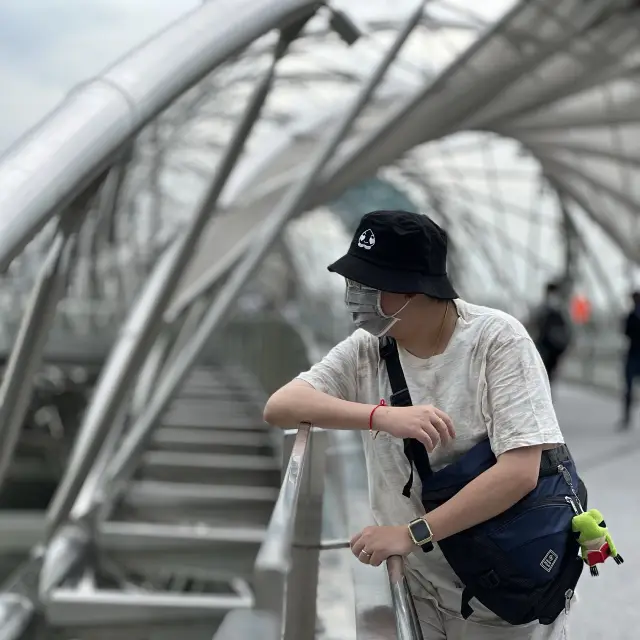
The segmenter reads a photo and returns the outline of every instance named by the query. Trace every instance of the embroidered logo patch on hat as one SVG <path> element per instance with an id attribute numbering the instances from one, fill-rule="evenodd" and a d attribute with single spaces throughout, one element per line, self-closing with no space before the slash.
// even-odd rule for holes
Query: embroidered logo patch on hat
<path id="1" fill-rule="evenodd" d="M 374 233 L 371 229 L 368 229 L 362 233 L 359 238 L 358 243 L 358 247 L 369 250 L 374 246 L 376 241 Z"/>

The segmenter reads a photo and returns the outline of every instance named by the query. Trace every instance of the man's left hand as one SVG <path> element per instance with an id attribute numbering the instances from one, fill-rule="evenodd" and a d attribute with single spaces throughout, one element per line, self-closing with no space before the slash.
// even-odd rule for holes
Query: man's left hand
<path id="1" fill-rule="evenodd" d="M 377 567 L 390 556 L 396 555 L 405 556 L 412 552 L 415 548 L 406 525 L 398 526 L 370 526 L 353 536 L 350 541 L 351 551 L 362 563 Z"/>

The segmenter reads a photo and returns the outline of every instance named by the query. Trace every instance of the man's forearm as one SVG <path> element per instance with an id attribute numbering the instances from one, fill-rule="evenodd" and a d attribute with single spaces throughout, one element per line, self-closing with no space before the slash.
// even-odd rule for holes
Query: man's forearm
<path id="1" fill-rule="evenodd" d="M 369 418 L 375 405 L 370 405 L 342 400 L 317 391 L 303 381 L 294 381 L 273 394 L 267 403 L 264 412 L 264 420 L 274 426 L 285 428 L 294 427 L 303 422 L 308 422 L 319 427 L 335 429 L 363 430 L 369 428 Z"/>
<path id="2" fill-rule="evenodd" d="M 511 464 L 496 464 L 464 487 L 461 491 L 448 501 L 432 511 L 425 516 L 436 542 L 488 520 L 504 512 L 535 488 L 535 478 L 530 474 L 522 474 Z"/>

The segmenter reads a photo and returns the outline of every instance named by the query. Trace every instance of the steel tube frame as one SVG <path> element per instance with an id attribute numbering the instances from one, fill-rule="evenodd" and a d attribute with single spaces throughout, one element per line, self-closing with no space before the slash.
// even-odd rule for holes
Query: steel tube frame
<path id="1" fill-rule="evenodd" d="M 564 244 L 563 286 L 565 295 L 570 295 L 573 290 L 577 274 L 579 246 L 578 234 L 566 202 L 561 193 L 556 191 L 560 216 L 560 229 L 563 236 Z"/>
<path id="2" fill-rule="evenodd" d="M 28 627 L 35 611 L 35 607 L 31 601 L 23 595 L 16 593 L 4 593 L 0 595 L 0 619 L 2 622 L 0 629 L 0 640 L 20 640 Z"/>
<path id="3" fill-rule="evenodd" d="M 640 250 L 634 238 L 627 237 L 624 232 L 618 229 L 605 218 L 600 218 L 592 204 L 574 185 L 573 176 L 585 183 L 591 188 L 597 191 L 602 191 L 625 207 L 628 212 L 636 212 L 639 207 L 637 201 L 622 193 L 618 193 L 612 187 L 590 175 L 581 173 L 567 163 L 552 157 L 541 151 L 536 151 L 536 147 L 532 147 L 531 152 L 539 161 L 545 173 L 554 184 L 558 186 L 558 190 L 572 197 L 589 216 L 611 239 L 617 245 L 627 258 L 636 262 L 640 262 Z M 589 206 L 584 206 L 584 202 Z"/>
<path id="4" fill-rule="evenodd" d="M 134 311 L 140 310 L 141 313 L 131 313 L 123 329 L 119 340 L 112 350 L 100 378 L 93 401 L 90 405 L 72 451 L 66 472 L 61 481 L 51 502 L 46 516 L 47 526 L 47 537 L 50 539 L 67 516 L 80 491 L 81 487 L 94 464 L 121 405 L 130 390 L 135 367 L 139 367 L 144 356 L 144 348 L 150 346 L 144 339 L 144 330 L 153 319 L 145 312 L 155 307 L 154 303 L 160 296 L 178 247 L 174 244 L 162 256 Z"/>
<path id="5" fill-rule="evenodd" d="M 208 289 L 178 316 L 173 320 L 172 325 L 176 326 L 180 323 L 174 340 L 156 380 L 162 377 L 163 372 L 173 363 L 183 346 L 187 343 L 189 338 L 195 331 L 210 303 L 210 297 Z"/>
<path id="6" fill-rule="evenodd" d="M 402 121 L 411 115 L 428 93 L 432 84 L 430 82 L 427 87 L 408 97 L 400 96 L 406 103 L 399 109 L 394 109 L 390 117 L 377 127 L 375 131 L 367 135 L 335 163 L 328 167 L 314 187 L 309 204 L 311 206 L 319 205 L 336 196 L 355 182 L 350 178 L 344 178 L 342 174 L 352 174 L 354 165 L 362 165 L 374 153 L 377 145 L 389 138 Z M 196 298 L 203 289 L 211 286 L 222 278 L 239 260 L 240 256 L 234 251 L 227 254 L 221 263 L 200 275 L 193 283 L 189 284 L 186 291 L 173 302 L 169 310 L 169 317 L 173 316 Z M 484 40 L 498 30 L 496 25 L 475 43 L 469 53 L 462 54 L 465 60 L 461 63 L 456 62 L 437 79 L 438 89 L 446 83 L 450 73 L 456 71 L 466 63 L 471 54 L 484 46 Z M 306 134 L 318 133 L 315 128 L 306 129 Z M 507 15 L 516 15 L 517 6 Z M 326 127 L 324 119 L 321 124 Z"/>
<path id="7" fill-rule="evenodd" d="M 574 219 L 574 216 L 567 204 L 568 199 L 573 200 L 595 224 L 599 224 L 597 217 L 594 215 L 591 203 L 581 194 L 575 189 L 570 188 L 564 181 L 560 181 L 556 176 L 553 176 L 547 172 L 545 176 L 563 202 L 564 208 L 564 213 L 572 225 L 573 230 L 575 234 L 575 238 L 588 262 L 592 267 L 596 278 L 600 280 L 603 291 L 609 299 L 610 308 L 622 310 L 620 302 L 613 293 L 615 289 L 611 284 L 607 271 L 594 253 L 590 251 L 586 241 L 579 229 Z M 603 231 L 608 232 L 603 227 Z"/>
<path id="8" fill-rule="evenodd" d="M 184 625 L 187 621 L 202 618 L 209 618 L 217 613 L 222 616 L 232 610 L 251 607 L 251 598 L 243 595 L 199 594 L 162 592 L 156 593 L 138 592 L 134 594 L 109 590 L 81 591 L 58 587 L 51 592 L 47 608 L 47 617 L 54 626 L 82 627 L 102 625 L 151 624 L 165 624 L 180 620 Z"/>
<path id="9" fill-rule="evenodd" d="M 70 572 L 81 564 L 86 559 L 86 555 L 89 548 L 89 534 L 86 528 L 73 524 L 62 528 L 50 542 L 43 560 L 38 582 L 38 593 L 40 602 L 47 602 L 50 593 L 62 583 Z"/>
<path id="10" fill-rule="evenodd" d="M 482 36 L 476 41 L 432 82 L 412 95 L 393 113 L 391 117 L 364 138 L 342 161 L 331 168 L 323 178 L 322 183 L 330 186 L 331 194 L 341 191 L 351 185 L 346 181 L 340 179 L 340 174 L 352 165 L 363 162 L 381 142 L 390 138 L 400 124 L 412 116 L 424 101 L 431 95 L 440 91 L 455 74 L 466 66 L 477 52 L 481 51 L 493 37 L 500 33 L 502 26 L 518 14 L 521 9 L 521 4 L 517 3 L 509 11 Z"/>
<path id="11" fill-rule="evenodd" d="M 411 33 L 420 20 L 427 0 L 423 0 L 405 23 L 391 47 L 383 57 L 375 71 L 361 89 L 351 107 L 346 112 L 332 134 L 321 144 L 304 177 L 287 191 L 280 204 L 269 216 L 265 222 L 260 235 L 248 249 L 245 256 L 222 287 L 197 330 L 173 363 L 169 367 L 159 384 L 158 388 L 143 414 L 138 418 L 113 461 L 110 471 L 110 479 L 114 482 L 125 475 L 132 462 L 141 451 L 160 416 L 165 410 L 212 334 L 227 318 L 237 295 L 260 264 L 288 221 L 303 209 L 324 168 L 334 155 L 336 151 L 365 107 Z"/>
<path id="12" fill-rule="evenodd" d="M 163 314 L 177 287 L 202 233 L 216 207 L 217 202 L 259 116 L 271 88 L 277 63 L 289 46 L 278 45 L 271 65 L 254 92 L 221 162 L 218 170 L 187 231 L 165 252 L 137 303 L 130 313 L 120 338 L 111 353 L 73 451 L 68 469 L 55 494 L 47 515 L 48 535 L 53 533 L 68 515 L 84 481 L 104 442 L 114 418 L 129 392 L 134 379 L 160 331 L 163 323 Z"/>
<path id="13" fill-rule="evenodd" d="M 58 230 L 33 289 L 27 308 L 24 313 L 0 388 L 0 488 L 7 476 L 28 408 L 33 389 L 33 378 L 41 363 L 49 332 L 54 320 L 57 306 L 65 291 L 68 275 L 73 266 L 74 248 L 79 228 L 86 216 L 87 197 L 82 199 L 60 216 Z"/>
<path id="14" fill-rule="evenodd" d="M 95 79 L 78 87 L 58 109 L 0 158 L 0 209 L 4 212 L 0 222 L 0 272 L 5 271 L 15 256 L 58 211 L 72 203 L 113 161 L 120 151 L 144 127 L 177 98 L 230 57 L 273 29 L 286 25 L 322 5 L 318 0 L 280 0 L 275 4 L 270 0 L 218 0 L 203 4 Z"/>
<path id="15" fill-rule="evenodd" d="M 127 406 L 123 404 L 110 426 L 109 432 L 100 451 L 97 456 L 83 483 L 70 513 L 70 520 L 82 523 L 89 531 L 93 540 L 96 534 L 95 530 L 105 501 L 101 480 L 113 454 L 121 441 L 127 426 Z"/>

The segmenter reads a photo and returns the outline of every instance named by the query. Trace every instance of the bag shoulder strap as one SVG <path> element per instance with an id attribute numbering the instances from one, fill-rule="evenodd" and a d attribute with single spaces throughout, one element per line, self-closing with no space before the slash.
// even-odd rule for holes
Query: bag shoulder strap
<path id="1" fill-rule="evenodd" d="M 379 350 L 380 356 L 385 362 L 392 392 L 390 399 L 390 405 L 396 407 L 412 406 L 412 401 L 400 359 L 396 341 L 392 337 L 385 336 L 379 339 Z M 414 464 L 425 476 L 431 474 L 432 472 L 427 452 L 423 444 L 414 439 L 404 439 L 404 452 L 410 463 L 411 470 L 409 478 L 403 489 L 403 495 L 408 498 L 413 484 L 413 472 Z"/>
<path id="2" fill-rule="evenodd" d="M 392 338 L 386 336 L 379 339 L 379 348 L 380 356 L 385 362 L 392 391 L 390 402 L 391 406 L 412 406 L 412 401 L 402 366 L 400 362 L 398 349 L 396 341 Z"/>

